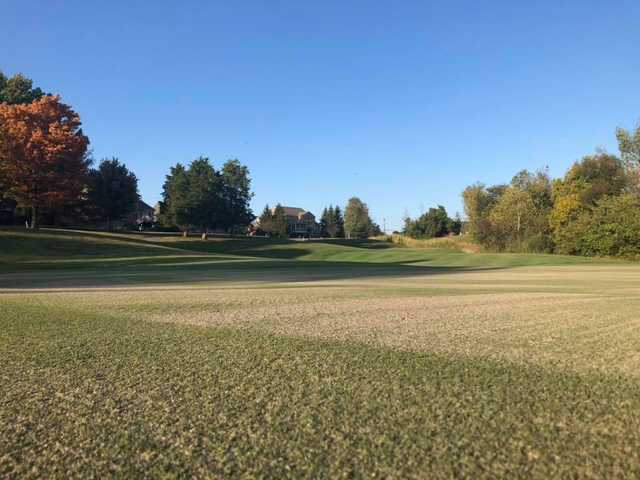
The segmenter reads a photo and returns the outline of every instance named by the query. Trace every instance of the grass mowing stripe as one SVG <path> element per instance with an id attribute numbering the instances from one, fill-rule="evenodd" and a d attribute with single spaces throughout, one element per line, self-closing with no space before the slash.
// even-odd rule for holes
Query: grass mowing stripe
<path id="1" fill-rule="evenodd" d="M 1 390 L 0 395 L 0 477 L 165 476 L 169 477 L 220 476 L 290 478 L 402 477 L 441 478 L 460 476 L 489 479 L 499 476 L 545 478 L 564 476 L 620 478 L 640 476 L 640 384 L 635 380 L 609 375 L 579 375 L 486 360 L 401 352 L 346 342 L 312 341 L 220 328 L 202 328 L 127 320 L 5 300 L 0 325 Z"/>

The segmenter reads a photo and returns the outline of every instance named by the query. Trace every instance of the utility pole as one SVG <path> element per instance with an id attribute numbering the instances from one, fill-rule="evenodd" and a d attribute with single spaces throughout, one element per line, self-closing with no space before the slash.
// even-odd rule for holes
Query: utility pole
<path id="1" fill-rule="evenodd" d="M 383 218 L 383 232 L 386 236 L 387 231 L 386 230 L 386 218 Z"/>

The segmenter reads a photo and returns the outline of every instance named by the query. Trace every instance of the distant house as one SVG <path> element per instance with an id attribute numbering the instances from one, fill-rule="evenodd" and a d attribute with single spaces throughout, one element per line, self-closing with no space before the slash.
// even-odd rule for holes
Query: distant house
<path id="1" fill-rule="evenodd" d="M 315 216 L 311 213 L 301 208 L 293 207 L 283 207 L 287 224 L 287 232 L 290 237 L 304 237 L 319 236 L 321 233 L 320 225 L 316 221 Z M 259 231 L 260 227 L 259 218 L 252 222 L 249 235 L 252 235 Z M 271 213 L 273 214 L 275 210 L 275 207 L 271 207 Z"/>
<path id="2" fill-rule="evenodd" d="M 287 231 L 290 236 L 316 236 L 320 235 L 320 226 L 316 221 L 315 217 L 312 213 L 296 207 L 283 207 L 287 223 Z M 274 212 L 275 207 L 272 207 L 271 211 Z"/>
<path id="3" fill-rule="evenodd" d="M 157 220 L 155 208 L 147 204 L 143 201 L 139 200 L 136 206 L 135 215 L 135 223 L 139 225 L 142 224 L 152 224 Z"/>

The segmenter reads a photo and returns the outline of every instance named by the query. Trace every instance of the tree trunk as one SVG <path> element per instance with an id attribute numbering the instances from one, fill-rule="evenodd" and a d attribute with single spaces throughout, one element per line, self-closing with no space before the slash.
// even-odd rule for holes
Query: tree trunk
<path id="1" fill-rule="evenodd" d="M 111 217 L 107 217 L 107 228 L 108 232 L 111 232 L 112 230 L 112 226 Z"/>
<path id="2" fill-rule="evenodd" d="M 182 235 L 185 239 L 188 235 L 188 230 L 184 229 L 186 230 L 183 230 Z"/>
<path id="3" fill-rule="evenodd" d="M 33 205 L 32 204 L 31 211 L 31 224 L 30 228 L 32 229 L 36 229 L 38 225 L 37 220 L 37 215 L 38 211 L 37 206 Z"/>

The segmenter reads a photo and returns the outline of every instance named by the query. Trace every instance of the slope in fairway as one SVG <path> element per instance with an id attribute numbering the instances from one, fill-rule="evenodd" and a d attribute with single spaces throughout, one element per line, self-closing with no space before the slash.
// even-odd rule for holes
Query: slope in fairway
<path id="1" fill-rule="evenodd" d="M 562 257 L 472 254 L 451 251 L 406 249 L 379 242 L 347 243 L 265 242 L 260 239 L 204 242 L 157 237 L 45 232 L 25 238 L 21 232 L 1 232 L 0 237 L 0 353 L 3 389 L 0 393 L 0 476 L 9 477 L 161 476 L 310 478 L 368 476 L 408 478 L 580 477 L 633 478 L 640 475 L 640 378 L 640 318 L 640 268 L 634 264 Z"/>

